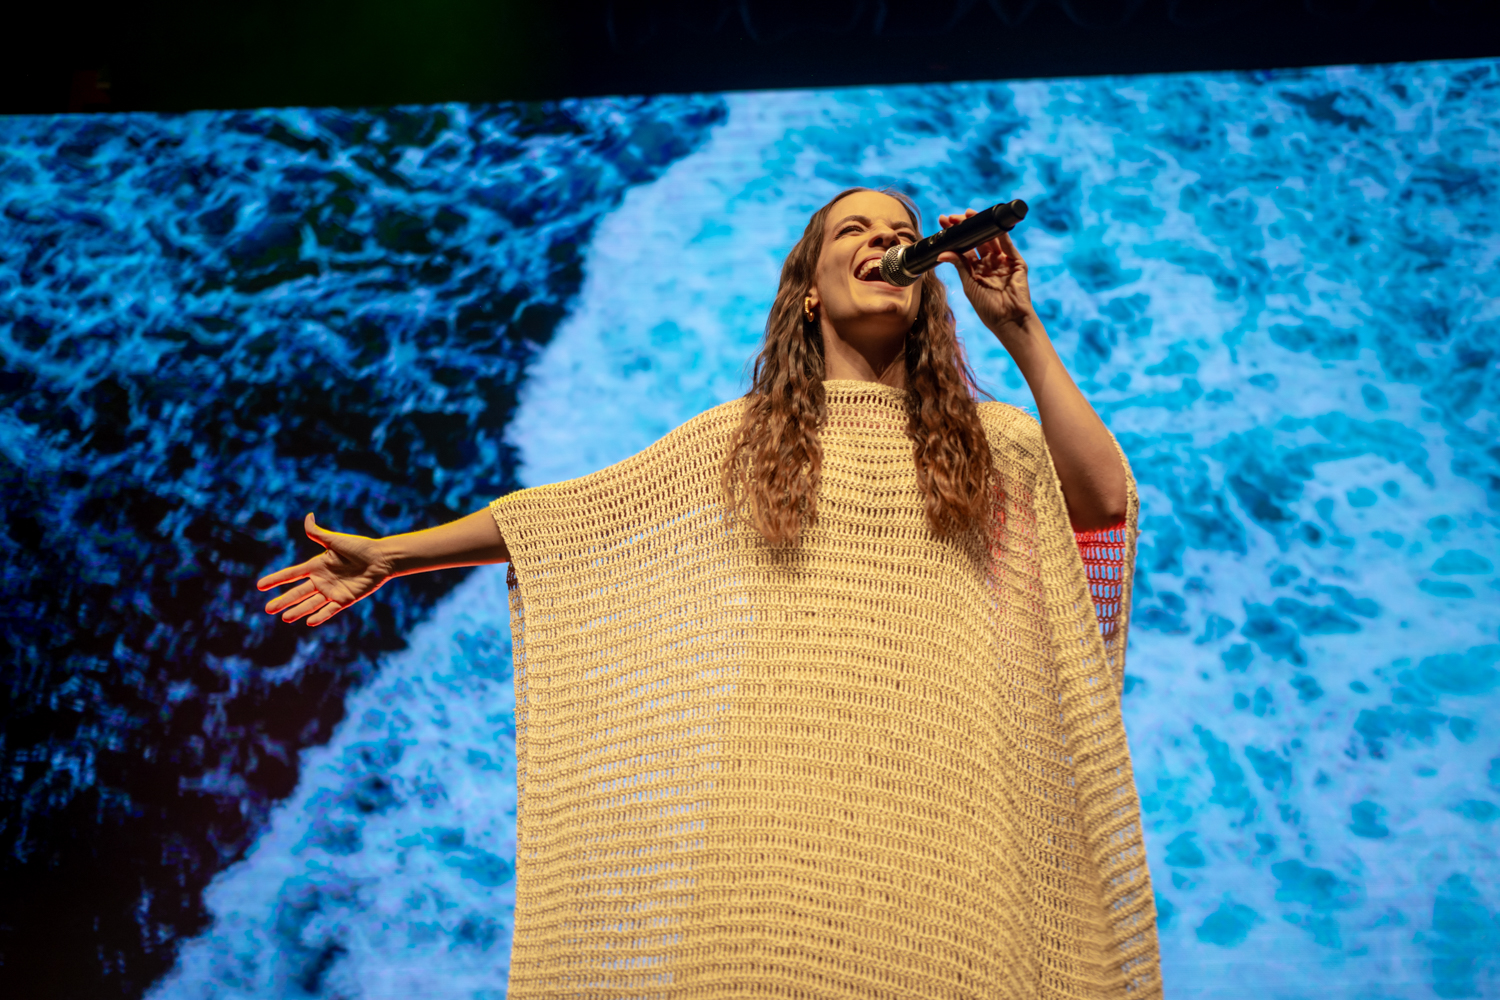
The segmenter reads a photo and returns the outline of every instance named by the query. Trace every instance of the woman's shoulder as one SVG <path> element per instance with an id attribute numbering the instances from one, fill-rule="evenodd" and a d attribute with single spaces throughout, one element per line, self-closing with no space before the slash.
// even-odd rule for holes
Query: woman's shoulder
<path id="1" fill-rule="evenodd" d="M 746 403 L 741 396 L 713 406 L 687 419 L 635 456 L 643 460 L 666 454 L 679 455 L 696 454 L 704 450 L 717 454 L 724 446 L 741 421 Z"/>
<path id="2" fill-rule="evenodd" d="M 1036 468 L 1038 460 L 1046 453 L 1046 443 L 1039 421 L 1033 413 L 1014 405 L 998 402 L 984 402 L 978 406 L 982 426 L 996 463 L 1012 468 Z"/>
<path id="3" fill-rule="evenodd" d="M 1029 410 L 1007 403 L 996 401 L 986 401 L 978 404 L 979 416 L 987 434 L 993 439 L 996 434 L 1005 437 L 1021 437 L 1029 439 L 1041 436 L 1041 428 L 1037 417 Z"/>
<path id="4" fill-rule="evenodd" d="M 687 420 L 666 436 L 696 436 L 702 434 L 720 434 L 737 426 L 742 418 L 747 400 L 743 397 L 737 397 L 702 411 Z"/>

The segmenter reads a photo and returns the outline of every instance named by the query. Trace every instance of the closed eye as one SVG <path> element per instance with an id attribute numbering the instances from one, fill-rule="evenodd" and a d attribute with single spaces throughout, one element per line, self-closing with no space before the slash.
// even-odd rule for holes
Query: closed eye
<path id="1" fill-rule="evenodd" d="M 897 232 L 898 238 L 907 243 L 915 242 L 916 236 L 914 232 L 907 230 L 902 230 Z M 841 237 L 861 231 L 861 227 L 856 225 L 849 225 L 840 230 L 836 236 Z"/>
<path id="2" fill-rule="evenodd" d="M 852 234 L 858 234 L 872 225 L 872 221 L 869 217 L 856 214 L 844 217 L 838 221 L 834 230 L 836 239 L 841 239 Z M 908 243 L 913 242 L 917 239 L 916 232 L 908 223 L 891 221 L 886 224 L 897 234 L 898 239 Z"/>

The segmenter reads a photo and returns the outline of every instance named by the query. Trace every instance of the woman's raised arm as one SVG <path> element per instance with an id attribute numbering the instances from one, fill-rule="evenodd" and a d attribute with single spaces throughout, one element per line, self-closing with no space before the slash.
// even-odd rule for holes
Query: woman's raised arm
<path id="1" fill-rule="evenodd" d="M 263 591 L 298 580 L 303 582 L 269 601 L 264 609 L 271 614 L 280 613 L 286 623 L 306 618 L 309 626 L 321 625 L 340 611 L 368 596 L 391 578 L 439 569 L 510 561 L 509 552 L 487 507 L 442 526 L 378 539 L 330 531 L 318 525 L 310 512 L 304 522 L 308 537 L 324 547 L 323 552 L 301 563 L 272 572 L 259 580 L 256 587 Z"/>
<path id="2" fill-rule="evenodd" d="M 1045 439 L 1061 484 L 1074 531 L 1088 531 L 1114 527 L 1124 521 L 1127 503 L 1126 474 L 1118 452 L 1103 423 L 1066 370 L 1039 318 L 1032 314 L 999 336 L 1031 389 Z"/>
<path id="3" fill-rule="evenodd" d="M 1046 443 L 1056 468 L 1074 531 L 1088 531 L 1114 527 L 1124 519 L 1127 506 L 1127 478 L 1120 456 L 1105 426 L 1067 372 L 1030 300 L 1026 263 L 1006 232 L 964 255 L 944 254 L 940 259 L 958 266 L 966 294 L 978 315 L 1012 357 L 1032 391 Z M 971 208 L 965 213 L 938 217 L 944 230 L 975 214 Z"/>

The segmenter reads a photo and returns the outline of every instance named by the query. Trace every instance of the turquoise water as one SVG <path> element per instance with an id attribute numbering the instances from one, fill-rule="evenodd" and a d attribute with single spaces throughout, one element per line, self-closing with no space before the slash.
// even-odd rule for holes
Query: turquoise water
<path id="1" fill-rule="evenodd" d="M 744 93 L 639 105 L 579 102 L 575 126 L 505 124 L 506 152 L 452 138 L 464 108 L 380 161 L 394 178 L 354 211 L 345 250 L 314 225 L 339 191 L 282 167 L 276 191 L 254 170 L 235 181 L 267 204 L 295 195 L 311 205 L 275 243 L 244 206 L 198 234 L 182 264 L 157 249 L 127 261 L 101 244 L 85 262 L 39 283 L 5 269 L 7 379 L 75 378 L 74 399 L 147 348 L 127 331 L 93 348 L 75 312 L 57 311 L 47 349 L 27 347 L 27 295 L 59 303 L 63 284 L 102 317 L 180 311 L 180 299 L 128 299 L 119 275 L 170 274 L 159 285 L 264 325 L 312 314 L 317 323 L 248 357 L 301 408 L 350 380 L 370 395 L 329 406 L 332 439 L 304 419 L 302 445 L 268 435 L 248 457 L 228 448 L 161 479 L 223 498 L 251 479 L 278 521 L 253 527 L 270 547 L 318 496 L 333 527 L 394 531 L 428 490 L 462 513 L 506 488 L 581 475 L 633 453 L 697 412 L 741 393 L 783 256 L 813 209 L 848 184 L 900 185 L 927 214 L 1025 197 L 1033 211 L 1017 233 L 1038 306 L 1065 360 L 1128 452 L 1141 489 L 1143 518 L 1125 708 L 1158 907 L 1168 997 L 1387 998 L 1487 996 L 1500 980 L 1500 891 L 1493 845 L 1500 826 L 1500 204 L 1500 66 L 1475 62 L 806 92 Z M 339 704 L 323 731 L 279 743 L 296 761 L 294 784 L 242 794 L 260 807 L 236 851 L 206 865 L 202 926 L 176 930 L 156 996 L 503 996 L 514 887 L 514 741 L 503 576 L 486 569 L 416 601 L 393 623 L 362 609 L 347 642 L 261 667 L 230 643 L 187 645 L 160 670 L 206 655 L 242 659 L 264 705 L 316 655 L 366 664 L 329 687 Z M 182 203 L 141 183 L 93 192 L 49 225 L 62 239 L 116 213 L 130 232 L 181 226 Z M 314 147 L 285 157 L 358 164 L 368 140 L 313 112 L 267 113 Z M 977 373 L 999 398 L 1027 405 L 1025 387 L 993 338 L 961 307 L 959 329 Z M 539 230 L 550 263 L 518 280 L 498 264 Z M 233 116 L 198 116 L 183 143 L 223 149 Z M 123 178 L 135 156 L 168 161 L 182 152 L 112 139 Z M 69 167 L 57 151 L 27 162 L 37 192 Z M 225 576 L 239 587 L 277 557 L 268 547 Z M 136 119 L 133 135 L 182 134 L 184 119 Z M 8 456 L 42 434 L 5 417 Z M 23 129 L 12 120 L 0 140 L 13 179 Z M 199 180 L 206 214 L 224 198 L 212 173 Z M 155 389 L 114 375 L 134 408 Z M 390 634 L 405 648 L 371 652 L 358 637 Z M 210 273 L 222 241 L 245 262 Z M 334 433 L 360 413 L 371 432 Z M 75 484 L 79 510 L 101 488 Z M 389 441 L 417 441 L 392 460 Z"/>
<path id="2" fill-rule="evenodd" d="M 1160 915 L 1164 980 L 1170 997 L 1393 997 L 1485 995 L 1496 983 L 1500 720 L 1500 517 L 1500 321 L 1500 74 L 1490 63 L 730 96 L 727 124 L 656 184 L 633 190 L 596 236 L 600 256 L 572 311 L 530 374 L 511 433 L 528 483 L 570 477 L 622 458 L 739 386 L 784 253 L 811 209 L 848 183 L 893 183 L 913 193 L 928 216 L 1020 195 L 1035 207 L 1016 238 L 1033 271 L 1033 293 L 1065 360 L 1127 450 L 1142 490 L 1142 532 L 1125 707 Z M 1025 387 L 992 336 L 966 311 L 959 326 L 976 369 L 1000 398 L 1027 405 Z M 658 247 L 683 247 L 680 267 L 661 269 Z"/>

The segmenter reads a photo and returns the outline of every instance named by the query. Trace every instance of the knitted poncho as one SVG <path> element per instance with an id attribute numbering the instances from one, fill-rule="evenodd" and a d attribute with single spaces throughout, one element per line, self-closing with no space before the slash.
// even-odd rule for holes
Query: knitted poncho
<path id="1" fill-rule="evenodd" d="M 510 494 L 490 506 L 510 553 L 518 773 L 517 887 L 510 998 L 716 998 L 1149 998 L 1161 995 L 1153 898 L 1120 702 L 1137 504 L 1133 481 L 1124 526 L 1075 538 L 1039 424 L 1020 409 L 992 402 L 978 408 L 996 467 L 995 509 L 982 528 L 939 541 L 926 525 L 901 390 L 863 382 L 829 381 L 816 523 L 795 549 L 775 549 L 728 509 L 720 491 L 720 464 L 745 402 L 729 402 L 699 415 L 635 456 L 586 477 Z"/>

